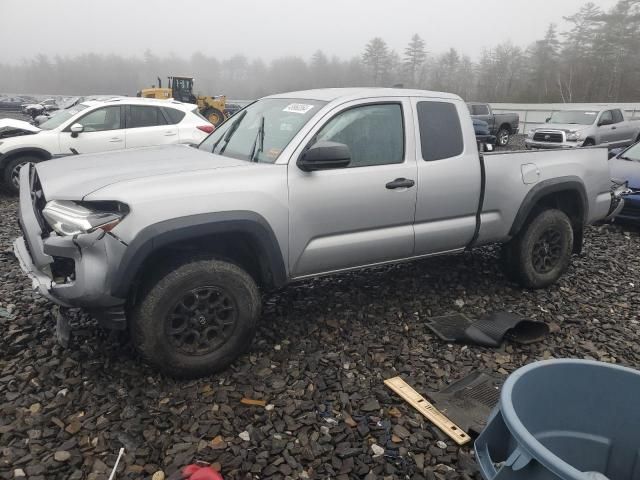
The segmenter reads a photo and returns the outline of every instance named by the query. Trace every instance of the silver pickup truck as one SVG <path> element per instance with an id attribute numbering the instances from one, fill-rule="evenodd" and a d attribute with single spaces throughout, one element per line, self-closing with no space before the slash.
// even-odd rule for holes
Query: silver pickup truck
<path id="1" fill-rule="evenodd" d="M 640 122 L 633 120 L 625 120 L 622 110 L 615 108 L 614 109 L 557 111 L 552 113 L 544 126 L 531 129 L 527 134 L 525 144 L 527 149 L 546 149 L 571 148 L 593 146 L 605 146 L 612 148 L 626 146 L 640 140 Z"/>
<path id="2" fill-rule="evenodd" d="M 479 155 L 469 110 L 457 95 L 401 89 L 325 89 L 273 95 L 250 104 L 216 130 L 199 147 L 167 146 L 69 157 L 23 167 L 20 173 L 20 222 L 24 235 L 14 242 L 15 255 L 39 292 L 62 307 L 82 307 L 107 327 L 129 329 L 134 345 L 151 364 L 172 375 L 190 378 L 224 368 L 250 345 L 261 310 L 261 293 L 304 279 L 365 267 L 458 252 L 488 244 L 503 243 L 506 273 L 526 288 L 542 288 L 555 282 L 568 267 L 572 253 L 581 251 L 584 225 L 603 220 L 623 205 L 609 179 L 606 149 Z"/>

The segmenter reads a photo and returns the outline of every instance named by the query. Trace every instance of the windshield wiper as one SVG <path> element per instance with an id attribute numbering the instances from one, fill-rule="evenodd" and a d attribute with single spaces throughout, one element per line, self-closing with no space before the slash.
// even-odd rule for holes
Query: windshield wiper
<path id="1" fill-rule="evenodd" d="M 220 138 L 216 142 L 213 146 L 212 153 L 216 153 L 216 149 L 219 143 L 224 139 L 224 143 L 221 148 L 218 154 L 222 154 L 226 148 L 231 138 L 239 126 L 240 123 L 246 114 L 246 110 L 241 114 L 240 114 L 236 120 L 232 123 L 225 135 Z"/>
<path id="2" fill-rule="evenodd" d="M 249 159 L 252 162 L 258 162 L 258 154 L 263 151 L 264 143 L 264 128 L 265 120 L 264 115 L 262 115 L 260 121 L 256 138 L 253 144 Z"/>
<path id="3" fill-rule="evenodd" d="M 623 155 L 619 156 L 616 158 L 628 161 L 638 161 L 638 159 L 629 158 L 629 157 Z"/>

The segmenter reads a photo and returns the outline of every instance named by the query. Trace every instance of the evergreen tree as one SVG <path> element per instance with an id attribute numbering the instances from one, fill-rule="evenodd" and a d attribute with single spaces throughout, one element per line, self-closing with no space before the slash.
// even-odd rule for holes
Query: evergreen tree
<path id="1" fill-rule="evenodd" d="M 408 86 L 413 87 L 417 86 L 419 80 L 418 75 L 422 73 L 422 68 L 425 62 L 427 55 L 425 48 L 425 42 L 418 34 L 414 34 L 409 44 L 405 49 L 403 61 L 407 76 L 406 74 Z"/>

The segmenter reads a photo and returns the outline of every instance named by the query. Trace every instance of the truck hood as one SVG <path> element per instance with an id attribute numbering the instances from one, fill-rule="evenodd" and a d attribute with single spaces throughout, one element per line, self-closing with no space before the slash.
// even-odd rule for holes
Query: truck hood
<path id="1" fill-rule="evenodd" d="M 0 139 L 23 135 L 33 134 L 41 131 L 41 129 L 24 121 L 8 118 L 0 119 Z"/>
<path id="2" fill-rule="evenodd" d="M 170 145 L 100 153 L 69 156 L 40 163 L 36 168 L 45 197 L 49 200 L 57 199 L 80 200 L 92 192 L 111 184 L 146 177 L 247 165 L 246 161 L 237 160 L 209 153 L 184 145 Z"/>
<path id="3" fill-rule="evenodd" d="M 557 131 L 563 131 L 568 132 L 572 131 L 575 132 L 583 130 L 588 128 L 592 125 L 572 124 L 545 124 L 534 128 L 533 130 L 537 131 L 541 130 L 548 131 L 546 130 Z"/>

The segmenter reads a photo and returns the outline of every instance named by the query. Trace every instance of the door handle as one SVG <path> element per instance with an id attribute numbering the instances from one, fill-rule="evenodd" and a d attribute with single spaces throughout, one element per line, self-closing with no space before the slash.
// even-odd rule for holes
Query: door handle
<path id="1" fill-rule="evenodd" d="M 410 188 L 414 186 L 415 184 L 414 180 L 403 178 L 398 178 L 393 181 L 386 184 L 386 188 L 389 189 Z"/>
<path id="2" fill-rule="evenodd" d="M 174 136 L 178 133 L 174 131 L 168 131 L 163 135 L 168 136 Z"/>
<path id="3" fill-rule="evenodd" d="M 612 130 L 616 130 L 617 128 L 618 127 L 614 126 L 613 125 Z"/>
<path id="4" fill-rule="evenodd" d="M 114 143 L 118 143 L 123 141 L 122 138 L 116 137 L 114 137 L 110 139 L 109 142 Z"/>

